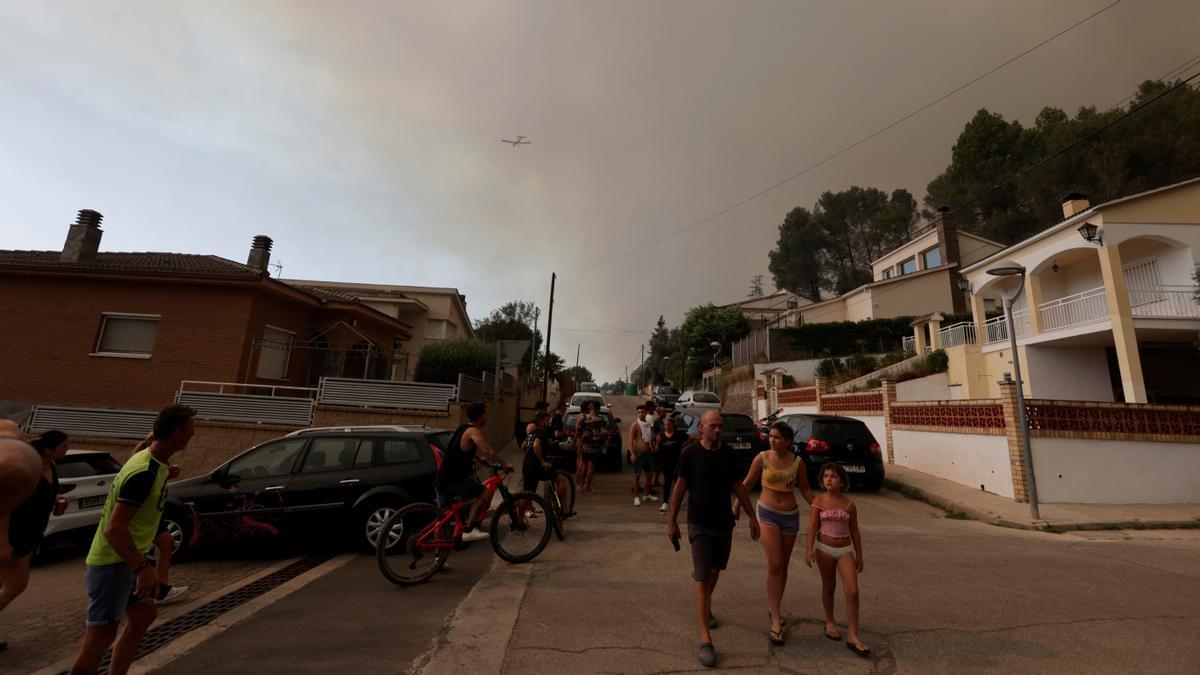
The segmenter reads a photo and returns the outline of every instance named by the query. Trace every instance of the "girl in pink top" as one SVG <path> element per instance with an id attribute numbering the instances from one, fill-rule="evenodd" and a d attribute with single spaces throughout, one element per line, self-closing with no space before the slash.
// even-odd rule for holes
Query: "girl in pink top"
<path id="1" fill-rule="evenodd" d="M 848 632 L 847 646 L 859 656 L 870 657 L 870 648 L 860 640 L 858 633 L 859 605 L 858 574 L 863 571 L 862 543 L 855 504 L 843 494 L 849 483 L 845 469 L 838 464 L 828 463 L 822 467 L 820 480 L 825 491 L 811 502 L 807 535 L 807 549 L 806 562 L 811 567 L 815 559 L 822 578 L 822 599 L 825 616 L 825 637 L 837 641 L 841 639 L 833 614 L 834 596 L 839 572 L 845 589 Z"/>

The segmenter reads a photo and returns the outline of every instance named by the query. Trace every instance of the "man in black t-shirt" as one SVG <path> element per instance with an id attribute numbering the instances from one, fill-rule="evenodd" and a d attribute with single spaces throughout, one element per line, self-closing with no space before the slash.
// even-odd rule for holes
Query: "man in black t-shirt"
<path id="1" fill-rule="evenodd" d="M 692 553 L 695 602 L 701 629 L 701 643 L 698 659 L 706 667 L 716 666 L 716 656 L 710 633 L 718 624 L 711 611 L 711 599 L 721 570 L 725 569 L 729 559 L 734 523 L 730 500 L 731 492 L 739 501 L 742 509 L 750 515 L 749 524 L 752 539 L 757 540 L 759 536 L 759 524 L 751 512 L 749 494 L 738 472 L 732 450 L 721 442 L 723 422 L 720 412 L 708 411 L 701 419 L 699 440 L 687 445 L 682 451 L 675 488 L 671 496 L 668 536 L 674 542 L 680 535 L 677 519 L 685 494 L 689 493 L 687 518 L 689 541 Z"/>

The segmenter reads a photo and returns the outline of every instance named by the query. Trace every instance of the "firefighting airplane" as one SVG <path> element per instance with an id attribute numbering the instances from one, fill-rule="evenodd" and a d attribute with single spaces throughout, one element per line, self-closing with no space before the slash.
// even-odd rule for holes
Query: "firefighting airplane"
<path id="1" fill-rule="evenodd" d="M 501 142 L 507 143 L 511 145 L 515 148 L 521 145 L 525 145 L 533 143 L 531 141 L 525 140 L 527 136 L 518 135 L 515 140 L 502 139 Z"/>

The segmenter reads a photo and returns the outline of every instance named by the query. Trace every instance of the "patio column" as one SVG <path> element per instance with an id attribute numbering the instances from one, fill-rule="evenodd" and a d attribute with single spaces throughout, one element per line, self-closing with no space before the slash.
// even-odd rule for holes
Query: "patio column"
<path id="1" fill-rule="evenodd" d="M 1148 401 L 1131 312 L 1128 292 L 1124 276 L 1121 255 L 1118 247 L 1114 245 L 1102 245 L 1097 249 L 1111 323 L 1115 349 L 1126 403 L 1144 403 Z"/>
<path id="2" fill-rule="evenodd" d="M 983 345 L 986 343 L 986 310 L 984 304 L 984 299 L 981 294 L 973 293 L 970 296 L 970 306 L 975 330 L 976 344 Z"/>
<path id="3" fill-rule="evenodd" d="M 925 326 L 925 322 L 919 322 L 914 326 L 915 346 L 916 355 L 924 355 L 926 347 L 928 343 L 926 335 Z"/>
<path id="4" fill-rule="evenodd" d="M 932 350 L 938 350 L 942 348 L 940 335 L 941 325 L 941 318 L 932 318 L 929 322 L 929 330 L 930 342 Z"/>
<path id="5" fill-rule="evenodd" d="M 1043 302 L 1043 298 L 1040 273 L 1036 272 L 1032 272 L 1026 276 L 1027 313 L 1030 324 L 1030 334 L 1037 334 L 1043 332 L 1043 327 L 1042 322 L 1038 308 Z"/>

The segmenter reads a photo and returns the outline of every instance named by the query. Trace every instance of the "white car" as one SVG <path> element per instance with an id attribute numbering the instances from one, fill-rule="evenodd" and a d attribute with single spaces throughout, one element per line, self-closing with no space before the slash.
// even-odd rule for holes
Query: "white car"
<path id="1" fill-rule="evenodd" d="M 51 515 L 45 533 L 47 537 L 77 529 L 96 526 L 100 521 L 105 501 L 113 479 L 122 467 L 108 452 L 80 450 L 69 450 L 66 456 L 56 463 L 62 494 L 70 501 L 67 510 L 60 516 Z"/>
<path id="2" fill-rule="evenodd" d="M 689 390 L 680 395 L 676 403 L 676 410 L 693 409 L 709 409 L 719 411 L 721 410 L 721 400 L 719 396 L 713 392 Z"/>
<path id="3" fill-rule="evenodd" d="M 599 402 L 602 411 L 607 411 L 608 407 L 603 396 L 597 393 L 577 392 L 571 398 L 568 404 L 568 408 L 567 413 L 575 412 L 579 412 L 584 402 L 590 400 L 595 400 Z"/>

